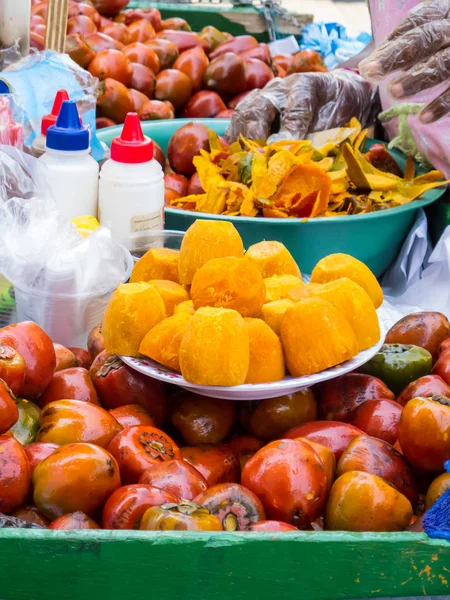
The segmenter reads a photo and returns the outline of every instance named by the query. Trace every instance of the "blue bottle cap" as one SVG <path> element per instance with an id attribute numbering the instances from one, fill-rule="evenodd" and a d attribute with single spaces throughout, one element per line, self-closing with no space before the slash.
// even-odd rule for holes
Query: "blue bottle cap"
<path id="1" fill-rule="evenodd" d="M 78 151 L 89 149 L 90 138 L 88 129 L 81 124 L 76 104 L 74 101 L 64 101 L 62 105 L 55 125 L 48 128 L 46 136 L 46 147 L 50 149 L 64 151 Z"/>

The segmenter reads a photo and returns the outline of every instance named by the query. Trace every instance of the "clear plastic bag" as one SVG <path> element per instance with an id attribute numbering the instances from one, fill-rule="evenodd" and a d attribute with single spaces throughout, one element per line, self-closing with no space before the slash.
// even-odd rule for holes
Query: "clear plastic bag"
<path id="1" fill-rule="evenodd" d="M 0 145 L 11 145 L 21 150 L 23 149 L 24 141 L 23 112 L 18 105 L 16 98 L 9 94 L 0 95 Z"/>
<path id="2" fill-rule="evenodd" d="M 0 146 L 0 272 L 14 285 L 18 320 L 33 320 L 42 326 L 55 342 L 71 346 L 85 346 L 89 331 L 100 321 L 110 295 L 117 285 L 129 278 L 133 262 L 131 255 L 113 240 L 109 230 L 101 227 L 85 238 L 78 232 L 73 224 L 63 219 L 46 184 L 46 167 L 42 162 L 11 147 Z"/>
<path id="3" fill-rule="evenodd" d="M 84 125 L 89 127 L 92 133 L 91 140 L 92 155 L 97 160 L 102 160 L 104 151 L 96 135 L 95 119 L 96 115 L 96 102 L 98 87 L 98 80 L 71 60 L 69 55 L 47 51 L 33 53 L 10 66 L 2 74 L 0 81 L 0 93 L 12 93 L 17 100 L 24 112 L 25 140 L 25 147 L 30 150 L 34 139 L 40 134 L 41 122 L 43 116 L 51 112 L 56 92 L 60 89 L 64 89 L 68 92 L 70 100 L 75 101 Z"/>

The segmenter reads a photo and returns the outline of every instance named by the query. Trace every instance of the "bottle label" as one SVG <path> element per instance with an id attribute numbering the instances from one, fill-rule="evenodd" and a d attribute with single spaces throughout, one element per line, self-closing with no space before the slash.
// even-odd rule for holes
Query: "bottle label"
<path id="1" fill-rule="evenodd" d="M 134 233 L 139 232 L 143 232 L 148 230 L 161 229 L 163 228 L 163 210 L 159 210 L 159 211 L 152 213 L 144 215 L 139 215 L 132 217 L 131 222 L 131 232 Z"/>
<path id="2" fill-rule="evenodd" d="M 138 215 L 133 217 L 130 222 L 131 236 L 131 246 L 130 251 L 142 251 L 148 249 L 149 245 L 153 238 L 145 234 L 157 230 L 163 230 L 164 226 L 164 208 L 160 210 L 146 215 Z"/>

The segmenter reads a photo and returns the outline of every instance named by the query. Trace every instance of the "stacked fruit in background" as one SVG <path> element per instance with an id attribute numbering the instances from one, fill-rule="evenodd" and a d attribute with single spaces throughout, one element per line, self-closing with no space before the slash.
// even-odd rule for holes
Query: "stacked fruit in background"
<path id="1" fill-rule="evenodd" d="M 66 51 L 76 63 L 85 68 L 102 82 L 98 102 L 98 128 L 124 122 L 126 113 L 137 110 L 142 120 L 169 119 L 179 116 L 188 118 L 229 117 L 239 101 L 251 90 L 264 87 L 275 75 L 282 77 L 290 73 L 307 71 L 326 70 L 320 55 L 312 51 L 303 51 L 294 56 L 286 55 L 271 58 L 267 44 L 259 43 L 253 36 L 245 35 L 234 37 L 211 26 L 205 27 L 200 33 L 193 33 L 187 21 L 176 17 L 163 20 L 157 8 L 120 11 L 128 4 L 123 0 L 108 1 L 102 0 L 80 2 L 70 0 L 66 45 Z M 32 0 L 31 19 L 31 46 L 39 50 L 44 48 L 48 2 Z"/>
<path id="2" fill-rule="evenodd" d="M 145 377 L 126 366 L 118 356 L 106 355 L 100 326 L 91 333 L 88 352 L 55 345 L 35 323 L 22 323 L 0 329 L 0 512 L 10 516 L 0 519 L 6 525 L 65 529 L 139 529 L 275 531 L 306 530 L 396 531 L 406 529 L 450 487 L 450 475 L 443 472 L 444 461 L 450 458 L 450 323 L 440 313 L 419 313 L 403 319 L 388 332 L 386 347 L 363 370 L 376 370 L 381 378 L 354 372 L 307 390 L 273 399 L 250 402 L 234 402 L 199 396 Z"/>

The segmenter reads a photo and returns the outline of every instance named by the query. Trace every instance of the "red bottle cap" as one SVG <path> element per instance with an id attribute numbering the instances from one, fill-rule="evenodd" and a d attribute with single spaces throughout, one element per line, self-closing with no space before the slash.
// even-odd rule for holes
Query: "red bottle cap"
<path id="1" fill-rule="evenodd" d="M 48 128 L 56 124 L 56 121 L 59 114 L 62 103 L 66 100 L 69 100 L 69 96 L 66 90 L 60 89 L 56 94 L 51 113 L 46 115 L 42 118 L 41 127 L 41 134 L 46 135 Z"/>
<path id="2" fill-rule="evenodd" d="M 120 136 L 113 139 L 111 145 L 110 156 L 112 160 L 122 163 L 134 164 L 152 161 L 154 153 L 153 142 L 147 137 L 143 135 L 140 121 L 137 113 L 127 113 L 122 131 Z"/>

